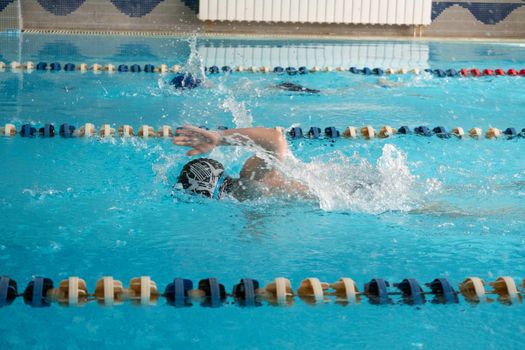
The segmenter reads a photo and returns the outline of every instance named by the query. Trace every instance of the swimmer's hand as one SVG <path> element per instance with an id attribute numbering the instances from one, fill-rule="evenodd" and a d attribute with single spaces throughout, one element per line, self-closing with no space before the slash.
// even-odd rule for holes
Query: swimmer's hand
<path id="1" fill-rule="evenodd" d="M 176 135 L 173 139 L 174 145 L 190 147 L 193 149 L 187 152 L 187 156 L 193 156 L 209 152 L 219 145 L 222 137 L 220 133 L 203 129 L 188 125 L 176 131 Z"/>
<path id="2" fill-rule="evenodd" d="M 244 145 L 249 146 L 255 144 L 274 155 L 281 160 L 288 154 L 288 146 L 286 140 L 280 132 L 274 128 L 266 128 L 260 127 L 250 128 L 232 129 L 215 132 L 206 130 L 193 126 L 187 125 L 177 131 L 173 141 L 175 145 L 194 148 L 187 153 L 188 157 L 209 152 L 218 146 L 229 146 L 227 145 L 237 146 Z"/>

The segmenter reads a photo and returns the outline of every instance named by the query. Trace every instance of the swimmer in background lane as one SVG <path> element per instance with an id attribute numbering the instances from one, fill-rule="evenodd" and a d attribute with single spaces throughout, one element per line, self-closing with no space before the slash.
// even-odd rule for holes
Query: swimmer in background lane
<path id="1" fill-rule="evenodd" d="M 393 81 L 383 77 L 380 77 L 377 82 L 377 86 L 384 88 L 391 88 L 404 86 L 404 83 L 400 82 Z"/>
<path id="2" fill-rule="evenodd" d="M 307 88 L 295 83 L 288 82 L 284 82 L 274 86 L 278 89 L 286 91 L 303 93 L 316 94 L 320 94 L 321 92 L 320 90 Z M 376 84 L 364 83 L 365 86 L 374 87 L 388 88 L 392 88 L 404 86 L 404 83 L 390 80 L 386 78 L 382 77 L 377 80 Z M 335 92 L 340 93 L 337 89 Z"/>
<path id="3" fill-rule="evenodd" d="M 226 175 L 222 164 L 212 159 L 204 158 L 195 159 L 187 163 L 183 168 L 178 178 L 178 183 L 189 192 L 203 195 L 215 199 L 219 199 L 225 195 L 229 195 L 239 200 L 246 200 L 270 195 L 286 195 L 295 194 L 303 198 L 308 197 L 306 186 L 296 181 L 289 180 L 270 163 L 283 161 L 288 157 L 293 157 L 289 150 L 286 139 L 278 130 L 271 128 L 251 128 L 210 131 L 191 126 L 185 126 L 177 131 L 177 135 L 172 139 L 175 145 L 193 148 L 186 155 L 191 156 L 207 153 L 219 146 L 247 146 L 254 145 L 263 149 L 268 157 L 268 161 L 254 155 L 246 161 L 242 168 L 239 178 L 232 178 Z"/>
<path id="4" fill-rule="evenodd" d="M 321 90 L 308 88 L 304 87 L 301 85 L 289 82 L 284 82 L 273 86 L 274 88 L 285 91 L 302 93 L 313 94 L 321 94 Z M 396 81 L 393 81 L 383 77 L 380 77 L 376 83 L 372 83 L 366 82 L 360 83 L 359 86 L 367 88 L 382 88 L 387 89 L 400 87 L 405 86 L 405 83 Z M 325 95 L 340 95 L 344 93 L 349 93 L 360 92 L 354 87 L 347 87 L 343 88 L 337 88 L 331 89 L 329 88 L 323 89 L 322 94 Z"/>
<path id="5" fill-rule="evenodd" d="M 300 92 L 314 94 L 318 94 L 321 92 L 320 90 L 307 88 L 297 84 L 289 82 L 284 82 L 274 86 L 277 88 L 286 91 L 296 92 Z"/>
<path id="6" fill-rule="evenodd" d="M 170 81 L 170 85 L 179 90 L 188 90 L 197 88 L 202 86 L 207 87 L 213 87 L 209 83 L 207 84 L 197 77 L 191 73 L 177 73 Z M 295 92 L 305 93 L 316 94 L 320 93 L 320 90 L 306 88 L 300 85 L 289 82 L 284 82 L 274 86 L 275 88 L 286 91 Z"/>

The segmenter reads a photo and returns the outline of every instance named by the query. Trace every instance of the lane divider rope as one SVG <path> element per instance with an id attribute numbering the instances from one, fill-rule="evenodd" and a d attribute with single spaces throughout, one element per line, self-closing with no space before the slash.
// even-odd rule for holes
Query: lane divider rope
<path id="1" fill-rule="evenodd" d="M 259 306 L 266 302 L 271 305 L 289 306 L 294 304 L 297 297 L 309 304 L 322 304 L 332 302 L 350 304 L 360 303 L 366 297 L 371 304 L 387 304 L 402 303 L 412 305 L 420 305 L 426 303 L 429 295 L 433 298 L 431 302 L 441 304 L 460 303 L 458 295 L 462 295 L 465 301 L 473 303 L 486 303 L 497 301 L 510 305 L 520 303 L 525 296 L 525 278 L 522 283 L 521 292 L 512 277 L 503 276 L 488 284 L 493 287 L 489 292 L 485 288 L 485 283 L 480 277 L 469 277 L 459 284 L 459 291 L 455 290 L 451 283 L 446 278 L 437 278 L 424 285 L 430 289 L 425 291 L 419 282 L 412 278 L 405 278 L 401 282 L 392 284 L 393 291 L 389 282 L 380 278 L 375 278 L 364 285 L 363 293 L 359 291 L 354 280 L 345 276 L 334 283 L 321 282 L 318 278 L 312 277 L 302 280 L 295 293 L 293 289 L 290 280 L 284 277 L 278 277 L 263 288 L 256 279 L 242 278 L 239 284 L 234 285 L 231 293 L 227 293 L 225 287 L 215 278 L 208 278 L 200 280 L 196 289 L 190 279 L 176 278 L 166 286 L 164 293 L 159 292 L 157 285 L 149 276 L 132 277 L 128 288 L 124 288 L 122 283 L 111 276 L 103 277 L 97 281 L 94 293 L 89 293 L 85 280 L 76 276 L 60 281 L 56 288 L 50 278 L 35 276 L 27 285 L 23 292 L 19 294 L 17 282 L 6 275 L 0 278 L 0 308 L 12 304 L 18 297 L 22 297 L 27 305 L 34 307 L 46 307 L 55 302 L 61 305 L 79 306 L 91 301 L 95 301 L 102 305 L 113 306 L 129 301 L 140 306 L 155 305 L 161 297 L 166 299 L 167 303 L 178 307 L 191 306 L 193 302 L 199 302 L 202 306 L 219 307 L 230 302 L 244 306 Z"/>
<path id="2" fill-rule="evenodd" d="M 412 129 L 407 126 L 402 126 L 397 129 L 387 125 L 382 127 L 377 131 L 372 125 L 367 125 L 360 128 L 353 126 L 348 126 L 341 132 L 333 126 L 327 127 L 323 131 L 318 127 L 311 127 L 306 133 L 300 126 L 295 126 L 288 129 L 281 127 L 276 127 L 283 135 L 287 136 L 292 140 L 325 138 L 326 139 L 336 139 L 342 137 L 348 139 L 362 139 L 369 140 L 377 138 L 384 139 L 399 135 L 414 135 L 426 137 L 435 136 L 442 139 L 458 138 L 460 139 L 469 137 L 476 139 L 486 138 L 491 139 L 501 138 L 506 139 L 525 138 L 525 127 L 519 131 L 513 127 L 509 127 L 503 130 L 493 127 L 488 128 L 485 132 L 479 127 L 472 128 L 467 132 L 461 127 L 455 127 L 451 131 L 442 126 L 431 128 L 424 126 L 419 126 Z M 59 136 L 63 138 L 84 137 L 92 137 L 109 138 L 118 136 L 125 138 L 137 136 L 144 139 L 155 138 L 170 138 L 176 135 L 177 130 L 168 125 L 164 125 L 156 129 L 148 125 L 141 125 L 136 134 L 133 127 L 129 125 L 125 125 L 115 128 L 108 124 L 104 124 L 97 130 L 94 124 L 86 123 L 78 128 L 68 123 L 61 124 L 57 131 L 53 124 L 46 124 L 40 127 L 29 124 L 24 124 L 17 128 L 14 124 L 8 123 L 0 128 L 0 135 L 11 137 L 18 135 L 27 138 L 33 138 L 37 137 L 48 138 Z M 227 130 L 227 126 L 219 126 L 217 130 Z M 201 126 L 201 128 L 208 130 L 207 126 Z"/>
<path id="3" fill-rule="evenodd" d="M 473 68 L 464 68 L 457 70 L 453 68 L 447 69 L 437 69 L 403 68 L 399 69 L 385 68 L 387 69 L 365 67 L 361 68 L 355 67 L 346 68 L 341 66 L 336 67 L 328 66 L 323 67 L 315 66 L 309 68 L 304 66 L 298 67 L 287 67 L 277 66 L 273 67 L 265 66 L 252 66 L 248 67 L 240 66 L 218 66 L 214 65 L 209 67 L 205 67 L 205 72 L 209 74 L 229 73 L 236 72 L 267 73 L 272 73 L 294 75 L 301 75 L 310 73 L 325 72 L 349 72 L 353 74 L 364 75 L 371 75 L 414 74 L 416 75 L 426 73 L 440 78 L 451 77 L 512 76 L 520 76 L 525 77 L 525 68 L 521 69 L 516 69 L 512 68 L 505 70 L 500 68 L 494 69 L 487 68 L 483 69 Z M 150 64 L 141 65 L 137 64 L 103 64 L 71 63 L 51 62 L 53 63 L 41 62 L 35 63 L 31 61 L 23 62 L 14 61 L 7 63 L 0 61 L 0 72 L 4 72 L 8 70 L 15 73 L 30 73 L 36 70 L 42 72 L 46 71 L 55 72 L 61 71 L 70 72 L 90 72 L 99 73 L 103 72 L 112 73 L 118 72 L 123 73 L 127 72 L 136 73 L 169 73 L 167 72 L 177 73 L 182 72 L 183 68 L 181 65 L 175 65 L 169 66 L 165 64 L 154 65 Z"/>

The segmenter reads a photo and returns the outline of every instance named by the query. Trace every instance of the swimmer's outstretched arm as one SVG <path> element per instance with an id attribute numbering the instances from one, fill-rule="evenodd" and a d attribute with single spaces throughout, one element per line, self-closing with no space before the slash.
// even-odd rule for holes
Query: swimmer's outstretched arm
<path id="1" fill-rule="evenodd" d="M 187 125 L 177 131 L 176 135 L 173 139 L 174 144 L 180 146 L 184 146 L 193 148 L 186 155 L 191 156 L 209 152 L 218 146 L 246 144 L 253 143 L 274 154 L 280 161 L 284 158 L 288 152 L 288 144 L 281 132 L 275 129 L 259 127 L 255 128 L 245 128 L 216 131 L 210 131 L 193 126 Z"/>

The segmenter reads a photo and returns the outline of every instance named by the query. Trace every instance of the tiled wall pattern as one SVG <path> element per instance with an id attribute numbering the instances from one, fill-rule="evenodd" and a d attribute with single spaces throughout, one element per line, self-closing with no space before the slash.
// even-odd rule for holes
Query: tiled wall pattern
<path id="1" fill-rule="evenodd" d="M 19 11 L 19 0 L 0 0 L 0 31 L 11 30 L 20 30 Z"/>
<path id="2" fill-rule="evenodd" d="M 160 3 L 165 0 L 109 0 L 120 12 L 131 17 L 141 17 L 147 15 Z M 38 3 L 46 10 L 57 16 L 67 16 L 79 9 L 87 0 L 62 0 L 64 1 L 56 0 L 37 0 Z"/>
<path id="3" fill-rule="evenodd" d="M 308 34 L 377 35 L 410 35 L 414 32 L 407 27 L 324 25 L 298 26 L 294 24 L 200 22 L 196 16 L 199 0 L 0 0 L 0 30 L 15 29 L 20 25 L 18 19 L 18 7 L 20 1 L 24 29 L 54 29 L 174 31 L 191 32 L 197 30 L 216 32 L 232 32 L 241 31 L 249 33 Z M 525 38 L 525 0 L 481 0 L 433 1 L 432 16 L 433 23 L 425 29 L 424 34 L 431 36 L 474 37 L 506 37 Z"/>
<path id="4" fill-rule="evenodd" d="M 433 3 L 432 14 L 432 19 L 434 20 L 440 16 L 444 11 L 453 6 L 460 7 L 466 9 L 479 21 L 488 25 L 493 25 L 505 20 L 512 12 L 521 7 L 525 6 L 525 2 L 523 0 L 519 0 L 514 2 L 506 2 L 502 3 L 488 2 L 458 1 L 436 1 Z"/>
<path id="5" fill-rule="evenodd" d="M 449 36 L 458 36 L 467 37 L 471 36 L 480 37 L 494 37 L 525 38 L 525 0 L 495 0 L 489 1 L 471 0 L 453 1 L 447 0 L 445 1 L 434 1 L 432 9 L 432 24 L 427 30 L 427 34 L 446 37 Z"/>
<path id="6" fill-rule="evenodd" d="M 197 19 L 195 13 L 180 0 L 22 0 L 22 16 L 24 20 L 24 29 L 72 29 L 95 30 L 148 31 L 179 31 L 190 32 L 196 30 L 201 24 Z"/>

